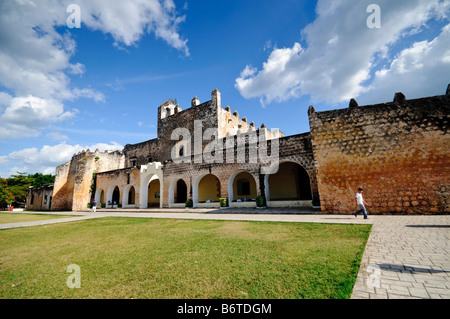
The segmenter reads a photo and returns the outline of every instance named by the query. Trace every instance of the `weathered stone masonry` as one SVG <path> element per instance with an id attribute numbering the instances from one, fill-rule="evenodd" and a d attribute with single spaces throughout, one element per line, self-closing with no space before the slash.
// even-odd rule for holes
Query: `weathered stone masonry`
<path id="1" fill-rule="evenodd" d="M 450 212 L 449 188 L 450 171 L 448 123 L 450 111 L 450 100 L 448 95 L 410 100 L 406 100 L 402 93 L 397 93 L 393 102 L 361 107 L 353 100 L 347 109 L 322 112 L 315 112 L 314 108 L 310 107 L 309 114 L 311 133 L 313 137 L 313 146 L 322 211 L 326 213 L 347 213 L 355 211 L 355 191 L 359 186 L 365 189 L 365 199 L 371 205 L 367 208 L 371 214 L 390 213 L 427 213 Z"/>
<path id="2" fill-rule="evenodd" d="M 74 155 L 70 161 L 57 167 L 53 192 L 53 200 L 51 210 L 76 210 L 85 209 L 91 200 L 92 193 L 90 191 L 93 180 L 93 173 L 119 169 L 124 167 L 125 158 L 122 152 L 107 152 L 102 153 L 97 150 L 94 152 L 87 150 Z"/>
<path id="3" fill-rule="evenodd" d="M 44 185 L 40 187 L 30 187 L 27 196 L 26 200 L 27 204 L 27 209 L 34 210 L 50 210 L 52 205 L 53 193 L 53 184 L 47 184 L 49 185 Z"/>
<path id="4" fill-rule="evenodd" d="M 82 152 L 74 155 L 71 161 L 57 167 L 51 210 L 72 210 L 86 209 L 88 203 L 94 198 L 100 203 L 116 202 L 125 208 L 168 207 L 183 207 L 186 199 L 192 198 L 195 207 L 219 207 L 218 198 L 228 197 L 231 207 L 255 207 L 254 197 L 265 195 L 269 207 L 310 207 L 313 201 L 320 201 L 322 213 L 353 213 L 356 209 L 355 195 L 357 187 L 363 187 L 370 214 L 394 213 L 411 214 L 449 213 L 449 148 L 448 123 L 450 106 L 449 87 L 446 95 L 410 100 L 400 93 L 395 94 L 394 102 L 360 107 L 353 98 L 346 109 L 318 112 L 311 106 L 308 111 L 311 132 L 286 137 L 280 130 L 269 131 L 264 124 L 257 127 L 228 106 L 222 109 L 220 91 L 214 90 L 211 94 L 211 100 L 201 103 L 197 97 L 193 98 L 189 109 L 183 110 L 170 99 L 158 108 L 158 138 L 132 145 L 127 144 L 122 152 Z M 206 156 L 201 153 L 212 140 L 203 140 L 199 151 L 192 138 L 190 146 L 184 139 L 171 136 L 174 129 L 182 127 L 193 136 L 198 132 L 198 123 L 201 123 L 201 137 L 209 128 L 223 146 L 223 160 L 218 162 L 196 161 L 196 156 Z M 272 174 L 264 174 L 262 168 L 268 164 L 250 161 L 249 137 L 266 136 L 269 153 L 275 140 L 279 143 L 279 170 Z M 248 138 L 244 148 L 236 141 L 238 132 Z M 174 162 L 173 151 L 177 160 L 186 159 L 184 163 Z M 232 163 L 226 161 L 229 154 L 235 159 Z"/>

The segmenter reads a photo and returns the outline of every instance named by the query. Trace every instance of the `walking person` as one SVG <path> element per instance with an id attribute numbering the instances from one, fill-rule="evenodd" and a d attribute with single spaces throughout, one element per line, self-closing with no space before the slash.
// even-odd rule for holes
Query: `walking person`
<path id="1" fill-rule="evenodd" d="M 357 191 L 356 198 L 357 204 L 360 208 L 361 209 L 353 214 L 357 219 L 357 215 L 361 214 L 362 212 L 364 215 L 364 219 L 367 219 L 367 212 L 365 206 L 365 205 L 369 205 L 364 201 L 362 194 L 363 190 L 362 188 L 358 188 L 358 193 Z"/>
<path id="2" fill-rule="evenodd" d="M 96 208 L 97 204 L 95 200 L 94 200 L 92 204 L 92 209 L 94 213 L 96 212 Z"/>

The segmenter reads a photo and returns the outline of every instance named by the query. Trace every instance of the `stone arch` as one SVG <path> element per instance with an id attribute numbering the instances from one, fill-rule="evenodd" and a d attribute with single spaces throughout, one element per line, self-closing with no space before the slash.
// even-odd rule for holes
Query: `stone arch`
<path id="1" fill-rule="evenodd" d="M 183 179 L 179 179 L 176 183 L 176 191 L 175 195 L 174 202 L 177 203 L 181 204 L 186 202 L 188 198 L 188 188 L 186 183 Z"/>
<path id="2" fill-rule="evenodd" d="M 124 187 L 123 193 L 123 197 L 122 202 L 123 202 L 122 206 L 124 207 L 127 206 L 134 206 L 136 203 L 136 190 L 134 186 L 132 185 L 128 185 Z"/>
<path id="3" fill-rule="evenodd" d="M 255 177 L 252 174 L 245 170 L 239 170 L 230 176 L 228 183 L 228 197 L 230 203 L 238 199 L 244 200 L 245 197 L 249 201 L 256 198 L 258 194 L 258 189 Z M 242 181 L 239 188 L 239 181 Z"/>
<path id="4" fill-rule="evenodd" d="M 140 173 L 140 208 L 148 208 L 148 187 L 151 182 L 158 179 L 160 184 L 159 196 L 159 205 L 162 209 L 163 197 L 163 177 L 162 166 L 160 162 L 154 162 L 147 165 L 142 165 Z"/>
<path id="5" fill-rule="evenodd" d="M 105 193 L 103 189 L 102 188 L 98 188 L 96 191 L 95 196 L 95 200 L 100 207 L 101 202 L 102 203 L 106 204 L 107 202 L 105 197 Z"/>
<path id="6" fill-rule="evenodd" d="M 295 206 L 311 206 L 312 195 L 311 180 L 309 175 L 305 168 L 300 164 L 294 161 L 285 160 L 280 162 L 278 170 L 275 174 L 269 174 L 265 175 L 265 192 L 267 201 L 274 202 L 278 201 L 281 202 L 297 202 L 295 203 L 290 203 Z"/>
<path id="7" fill-rule="evenodd" d="M 116 205 L 120 204 L 120 190 L 119 186 L 115 185 L 113 185 L 109 187 L 107 192 L 106 205 L 108 205 L 108 201 L 111 204 L 113 204 L 115 200 L 116 201 Z"/>
<path id="8" fill-rule="evenodd" d="M 171 100 L 169 100 L 169 101 L 163 104 L 160 109 L 161 115 L 160 113 L 160 118 L 163 119 L 167 117 L 171 116 L 181 111 L 181 109 L 179 106 L 175 105 L 173 101 Z"/>
<path id="9" fill-rule="evenodd" d="M 193 201 L 194 205 L 209 200 L 216 202 L 218 202 L 221 195 L 220 182 L 219 178 L 213 174 L 203 174 L 195 179 L 193 185 Z"/>
<path id="10" fill-rule="evenodd" d="M 184 204 L 188 198 L 188 188 L 187 184 L 184 179 L 179 178 L 181 179 L 173 179 L 169 186 L 169 206 L 183 206 L 184 208 Z"/>
<path id="11" fill-rule="evenodd" d="M 161 183 L 160 179 L 156 177 L 157 178 L 152 178 L 149 182 L 147 188 L 147 207 L 161 207 Z"/>

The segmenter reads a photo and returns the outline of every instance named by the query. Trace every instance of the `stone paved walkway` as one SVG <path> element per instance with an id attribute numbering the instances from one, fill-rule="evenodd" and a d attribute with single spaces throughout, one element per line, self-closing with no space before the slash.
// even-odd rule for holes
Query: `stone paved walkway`
<path id="1" fill-rule="evenodd" d="M 374 221 L 372 231 L 366 246 L 353 292 L 352 299 L 404 299 L 417 298 L 450 299 L 450 215 L 442 216 L 373 216 Z"/>
<path id="2" fill-rule="evenodd" d="M 109 210 L 101 209 L 96 214 L 87 211 L 73 212 L 46 212 L 42 214 L 73 215 L 67 218 L 10 224 L 1 224 L 0 229 L 41 225 L 87 219 L 113 216 L 132 217 L 235 220 L 262 221 L 302 222 L 365 224 L 373 224 L 372 231 L 366 246 L 355 285 L 353 290 L 352 299 L 390 299 L 399 298 L 403 299 L 416 298 L 450 299 L 450 215 L 430 216 L 369 216 L 369 220 L 343 215 L 323 215 L 315 211 L 288 209 L 268 209 L 254 215 L 255 210 L 243 209 L 228 209 L 224 210 L 204 209 L 187 210 L 181 209 L 162 210 L 158 209 L 132 210 L 119 209 Z"/>

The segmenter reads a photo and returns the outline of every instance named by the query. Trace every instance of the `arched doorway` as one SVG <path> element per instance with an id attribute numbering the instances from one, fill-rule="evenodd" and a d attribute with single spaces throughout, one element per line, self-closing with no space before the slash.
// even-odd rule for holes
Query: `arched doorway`
<path id="1" fill-rule="evenodd" d="M 160 162 L 153 162 L 141 166 L 140 175 L 140 187 L 138 195 L 137 193 L 137 198 L 139 202 L 139 208 L 147 208 L 149 201 L 149 194 L 148 190 L 150 182 L 154 180 L 158 179 L 160 183 L 159 196 L 159 201 L 161 208 L 164 201 L 164 188 L 163 177 L 162 166 Z M 153 201 L 155 200 L 153 197 Z"/>
<path id="2" fill-rule="evenodd" d="M 103 203 L 104 204 L 106 203 L 105 198 L 105 193 L 103 189 L 102 189 L 100 194 L 100 198 L 99 203 Z"/>
<path id="3" fill-rule="evenodd" d="M 311 206 L 312 194 L 310 180 L 308 173 L 302 166 L 294 162 L 285 162 L 280 163 L 278 171 L 274 174 L 266 175 L 266 196 L 269 201 L 274 202 L 272 206 L 278 205 L 275 202 L 297 202 L 295 203 L 290 203 L 294 206 Z"/>
<path id="4" fill-rule="evenodd" d="M 113 191 L 112 195 L 112 199 L 111 203 L 115 205 L 119 205 L 120 203 L 120 191 L 118 186 L 116 186 Z"/>
<path id="5" fill-rule="evenodd" d="M 104 190 L 100 188 L 101 189 L 97 189 L 95 195 L 95 199 L 97 203 L 98 207 L 100 207 L 102 203 L 103 204 L 107 204 L 106 203 L 105 193 Z"/>
<path id="6" fill-rule="evenodd" d="M 187 186 L 184 180 L 183 179 L 179 179 L 176 184 L 175 197 L 175 203 L 179 203 L 181 204 L 186 202 L 187 200 Z"/>
<path id="7" fill-rule="evenodd" d="M 221 187 L 219 179 L 213 174 L 208 174 L 199 179 L 194 186 L 196 191 L 196 195 L 194 199 L 194 203 L 209 203 L 214 202 L 218 203 L 221 196 Z"/>
<path id="8" fill-rule="evenodd" d="M 131 186 L 129 191 L 128 192 L 128 200 L 127 204 L 130 205 L 134 205 L 135 203 L 135 190 L 133 186 Z"/>
<path id="9" fill-rule="evenodd" d="M 136 199 L 136 194 L 135 187 L 131 185 L 126 185 L 123 190 L 122 201 L 122 207 L 125 208 L 131 208 L 135 207 Z"/>
<path id="10" fill-rule="evenodd" d="M 257 188 L 255 179 L 249 172 L 245 171 L 238 171 L 231 176 L 228 182 L 228 191 L 229 199 L 230 203 L 238 201 L 243 202 L 248 202 L 256 199 L 257 195 Z"/>
<path id="11" fill-rule="evenodd" d="M 158 179 L 154 179 L 149 182 L 148 186 L 147 207 L 160 207 L 160 200 L 161 196 L 160 191 L 160 180 Z"/>

